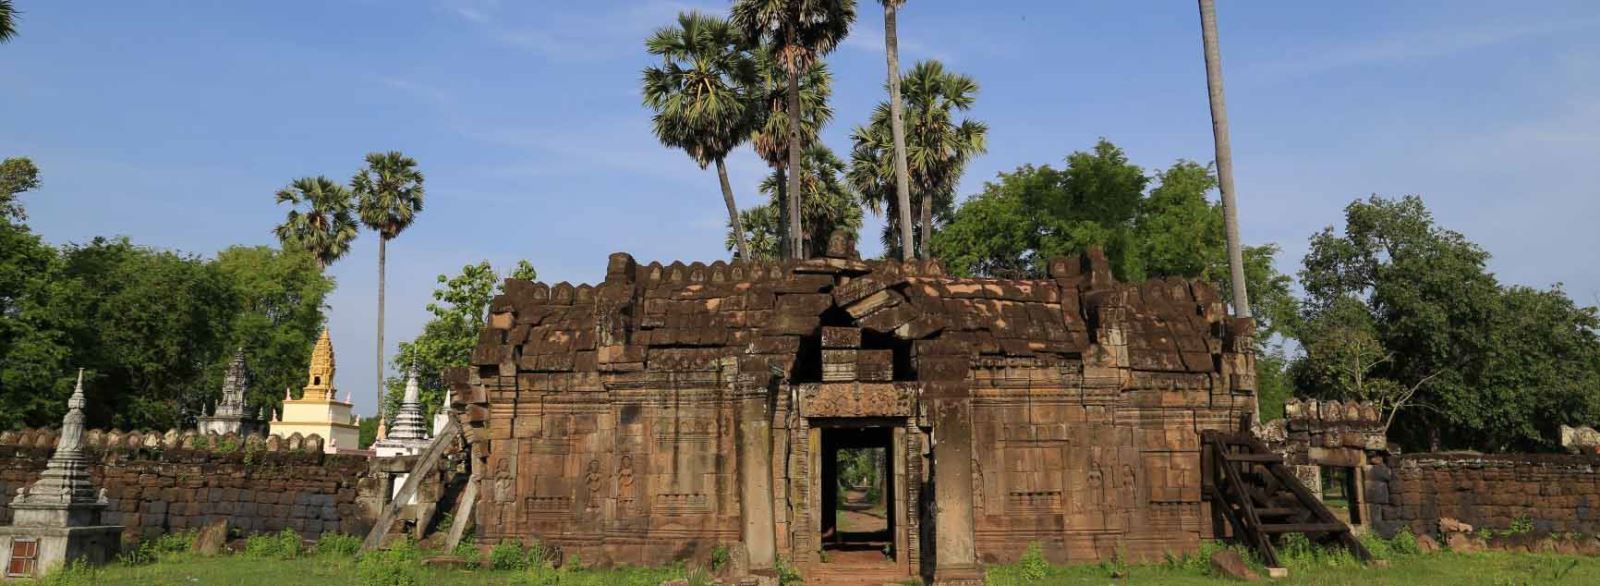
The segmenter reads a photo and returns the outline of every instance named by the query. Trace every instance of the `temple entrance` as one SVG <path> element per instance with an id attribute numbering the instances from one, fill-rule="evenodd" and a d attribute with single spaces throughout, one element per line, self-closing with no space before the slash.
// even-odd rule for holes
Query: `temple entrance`
<path id="1" fill-rule="evenodd" d="M 819 467 L 819 532 L 821 544 L 820 559 L 825 564 L 835 565 L 895 567 L 903 554 L 897 550 L 900 506 L 896 482 L 895 423 L 874 420 L 838 419 L 811 422 L 820 434 Z"/>

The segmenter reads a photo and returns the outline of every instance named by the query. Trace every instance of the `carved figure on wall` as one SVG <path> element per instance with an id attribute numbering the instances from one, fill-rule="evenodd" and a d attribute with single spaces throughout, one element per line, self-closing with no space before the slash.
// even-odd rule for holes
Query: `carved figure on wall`
<path id="1" fill-rule="evenodd" d="M 500 458 L 496 465 L 494 475 L 494 498 L 497 503 L 507 503 L 512 502 L 513 498 L 512 484 L 509 469 L 509 464 L 507 458 Z"/>

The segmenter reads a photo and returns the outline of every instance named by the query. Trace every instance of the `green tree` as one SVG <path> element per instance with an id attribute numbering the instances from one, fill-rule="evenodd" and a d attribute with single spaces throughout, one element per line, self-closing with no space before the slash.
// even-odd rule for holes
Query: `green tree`
<path id="1" fill-rule="evenodd" d="M 410 226 L 424 207 L 424 177 L 415 160 L 398 151 L 368 153 L 366 157 L 367 167 L 355 174 L 351 181 L 351 189 L 357 201 L 357 208 L 361 223 L 379 234 L 376 361 L 377 381 L 384 380 L 383 356 L 385 319 L 386 244 Z"/>
<path id="2" fill-rule="evenodd" d="M 1401 397 L 1405 402 L 1388 404 L 1395 415 L 1391 437 L 1412 448 L 1450 446 L 1492 450 L 1553 448 L 1558 424 L 1593 420 L 1600 412 L 1600 345 L 1595 308 L 1577 306 L 1558 288 L 1543 291 L 1519 287 L 1503 287 L 1486 268 L 1489 254 L 1457 232 L 1437 226 L 1420 198 L 1413 196 L 1392 200 L 1375 196 L 1346 206 L 1343 231 L 1330 227 L 1313 237 L 1299 277 L 1306 294 L 1296 335 L 1306 344 L 1306 354 L 1292 366 L 1296 383 L 1312 395 L 1334 398 Z"/>
<path id="3" fill-rule="evenodd" d="M 775 261 L 783 258 L 781 242 L 782 238 L 782 224 L 779 218 L 780 207 L 775 197 L 773 202 L 749 207 L 740 212 L 741 221 L 739 226 L 744 232 L 744 236 L 751 255 L 748 259 L 766 261 Z M 725 240 L 725 247 L 731 251 L 735 247 L 731 225 L 729 233 Z M 775 170 L 773 175 L 781 175 L 782 170 Z"/>
<path id="4" fill-rule="evenodd" d="M 911 201 L 909 193 L 910 179 L 906 150 L 903 103 L 898 50 L 897 17 L 898 10 L 907 0 L 879 0 L 885 12 L 885 41 L 889 100 L 891 112 L 891 125 L 893 148 L 897 216 L 899 231 L 898 247 L 903 261 L 912 259 L 914 237 L 912 229 Z"/>
<path id="5" fill-rule="evenodd" d="M 27 219 L 25 210 L 17 199 L 20 194 L 38 188 L 40 184 L 37 167 L 27 157 L 13 157 L 0 162 L 0 220 L 22 222 Z"/>
<path id="6" fill-rule="evenodd" d="M 679 13 L 677 26 L 658 29 L 646 42 L 647 52 L 662 59 L 662 64 L 644 69 L 642 85 L 645 104 L 655 111 L 652 121 L 657 140 L 670 147 L 681 148 L 702 168 L 715 164 L 730 223 L 734 225 L 735 249 L 741 258 L 750 258 L 739 228 L 739 212 L 726 169 L 725 159 L 732 150 L 749 138 L 761 104 L 755 99 L 757 74 L 755 60 L 748 49 L 744 38 L 723 19 L 697 12 Z"/>
<path id="7" fill-rule="evenodd" d="M 274 228 L 274 233 L 286 250 L 300 250 L 311 254 L 321 270 L 348 253 L 350 244 L 357 235 L 357 226 L 352 211 L 352 196 L 349 190 L 325 176 L 299 178 L 275 194 L 278 204 L 288 203 L 292 206 L 283 223 Z M 304 204 L 305 209 L 296 209 Z"/>
<path id="8" fill-rule="evenodd" d="M 425 324 L 421 333 L 410 342 L 402 342 L 394 361 L 397 371 L 407 372 L 414 367 L 418 375 L 420 397 L 426 416 L 430 418 L 442 402 L 444 390 L 443 372 L 450 367 L 467 366 L 473 349 L 486 322 L 489 303 L 503 285 L 497 273 L 487 261 L 465 265 L 457 276 L 438 275 L 438 285 L 433 294 L 434 301 L 426 306 L 433 317 Z M 404 392 L 405 376 L 388 378 L 384 413 L 396 413 Z M 518 262 L 509 276 L 514 279 L 537 280 L 537 272 L 527 260 Z"/>
<path id="9" fill-rule="evenodd" d="M 757 47 L 755 54 L 759 79 L 752 97 L 759 103 L 754 113 L 760 120 L 754 124 L 750 139 L 753 150 L 783 179 L 780 191 L 777 217 L 780 237 L 779 248 L 781 257 L 788 257 L 789 242 L 787 235 L 789 212 L 787 190 L 788 141 L 789 127 L 786 74 L 768 47 Z M 832 76 L 825 62 L 818 60 L 810 65 L 800 78 L 801 123 L 799 128 L 802 144 L 818 144 L 820 131 L 832 120 L 833 112 L 830 104 Z"/>
<path id="10" fill-rule="evenodd" d="M 731 9 L 731 21 L 752 43 L 765 45 L 786 76 L 786 114 L 788 118 L 788 192 L 798 192 L 802 150 L 801 133 L 802 121 L 800 79 L 812 65 L 834 49 L 846 36 L 855 16 L 855 0 L 735 0 Z M 799 202 L 791 199 L 787 206 L 790 222 L 786 229 L 788 247 L 795 258 L 802 258 L 801 212 Z"/>
<path id="11" fill-rule="evenodd" d="M 975 102 L 978 86 L 972 78 L 946 70 L 939 61 L 924 61 L 915 64 L 903 82 L 906 155 L 910 189 L 917 193 L 916 210 L 921 219 L 913 240 L 919 243 L 919 256 L 929 256 L 935 218 L 945 220 L 951 212 L 957 187 L 968 160 L 986 150 L 987 126 L 980 122 L 956 119 L 957 113 L 970 109 Z M 899 220 L 892 102 L 879 103 L 868 123 L 854 129 L 850 180 L 874 213 L 888 207 L 883 241 L 891 256 L 899 255 Z"/>
<path id="12" fill-rule="evenodd" d="M 243 348 L 250 376 L 246 394 L 247 404 L 264 418 L 280 406 L 284 389 L 303 387 L 311 351 L 325 324 L 323 309 L 327 296 L 334 288 L 334 281 L 322 272 L 310 256 L 263 246 L 232 246 L 219 252 L 212 263 L 231 286 L 240 305 L 227 331 L 221 354 L 208 371 L 205 383 L 199 389 L 208 405 L 217 399 L 232 349 Z"/>

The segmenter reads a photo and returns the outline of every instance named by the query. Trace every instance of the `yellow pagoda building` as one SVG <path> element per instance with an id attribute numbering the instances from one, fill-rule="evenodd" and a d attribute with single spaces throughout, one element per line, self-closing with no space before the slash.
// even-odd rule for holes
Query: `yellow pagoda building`
<path id="1" fill-rule="evenodd" d="M 279 417 L 270 423 L 271 433 L 286 437 L 295 433 L 305 436 L 316 434 L 323 438 L 325 452 L 359 449 L 359 427 L 352 418 L 352 406 L 350 402 L 337 400 L 334 384 L 335 362 L 330 333 L 324 329 L 315 345 L 308 371 L 308 382 L 300 399 L 292 399 L 287 392 Z"/>

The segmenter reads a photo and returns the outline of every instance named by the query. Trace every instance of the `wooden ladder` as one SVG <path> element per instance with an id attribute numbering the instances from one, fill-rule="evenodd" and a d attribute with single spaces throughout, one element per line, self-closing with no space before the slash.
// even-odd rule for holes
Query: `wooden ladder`
<path id="1" fill-rule="evenodd" d="M 1202 435 L 1203 446 L 1202 461 L 1205 494 L 1212 504 L 1215 514 L 1220 514 L 1233 529 L 1234 536 L 1256 551 L 1268 567 L 1281 567 L 1273 541 L 1273 536 L 1289 533 L 1302 533 L 1314 542 L 1338 542 L 1363 563 L 1372 561 L 1371 553 L 1356 539 L 1349 526 L 1337 517 L 1288 470 L 1281 456 L 1268 450 L 1260 441 L 1245 432 L 1233 434 L 1206 430 Z"/>

